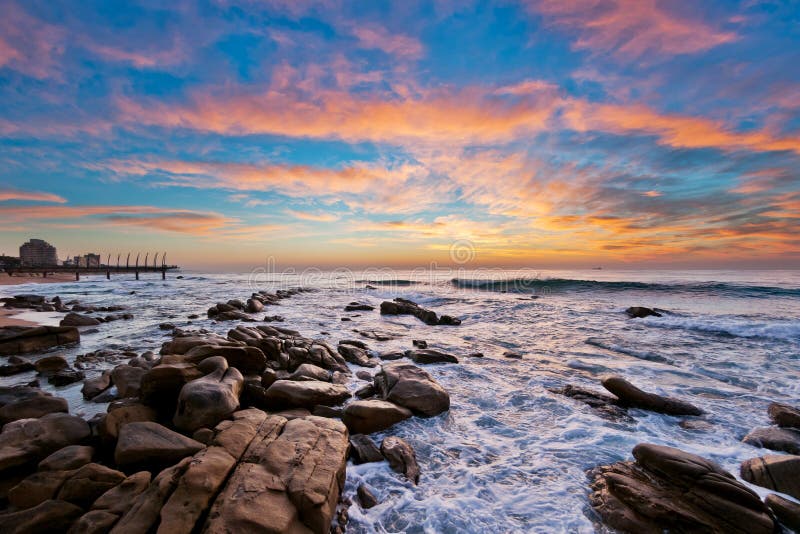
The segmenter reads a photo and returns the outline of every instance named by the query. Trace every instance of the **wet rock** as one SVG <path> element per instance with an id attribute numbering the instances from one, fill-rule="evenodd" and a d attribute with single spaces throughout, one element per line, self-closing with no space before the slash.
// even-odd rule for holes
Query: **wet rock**
<path id="1" fill-rule="evenodd" d="M 265 316 L 263 320 L 265 322 L 282 322 L 285 320 L 283 316 L 277 315 L 274 315 L 270 316 Z"/>
<path id="2" fill-rule="evenodd" d="M 749 459 L 741 464 L 740 475 L 745 481 L 792 496 L 800 500 L 800 456 L 792 455 L 767 455 L 762 457 Z"/>
<path id="3" fill-rule="evenodd" d="M 151 481 L 151 474 L 147 471 L 140 471 L 126 478 L 119 484 L 103 493 L 91 506 L 91 510 L 100 510 L 120 516 L 126 513 L 131 507 L 136 498 L 148 488 Z"/>
<path id="4" fill-rule="evenodd" d="M 78 506 L 63 501 L 53 500 L 48 500 L 32 508 L 16 512 L 0 514 L 0 522 L 4 533 L 13 534 L 23 534 L 61 532 L 66 532 L 70 526 L 83 512 Z"/>
<path id="5" fill-rule="evenodd" d="M 591 505 L 609 527 L 624 532 L 648 533 L 677 532 L 718 532 L 747 534 L 772 533 L 775 526 L 766 507 L 757 495 L 716 464 L 698 456 L 674 448 L 649 444 L 639 444 L 632 450 L 636 462 L 621 462 L 596 468 L 589 473 L 592 483 Z"/>
<path id="6" fill-rule="evenodd" d="M 68 479 L 64 483 L 58 493 L 58 499 L 75 504 L 83 508 L 87 508 L 100 496 L 126 479 L 123 473 L 95 463 L 89 463 L 80 468 Z"/>
<path id="7" fill-rule="evenodd" d="M 303 381 L 312 380 L 330 382 L 331 380 L 331 373 L 327 370 L 312 364 L 302 364 L 287 378 L 290 380 Z M 264 385 L 263 378 L 262 376 L 262 385 Z"/>
<path id="8" fill-rule="evenodd" d="M 17 356 L 12 356 L 8 358 L 8 364 L 0 365 L 0 376 L 9 376 L 35 370 L 34 364 Z"/>
<path id="9" fill-rule="evenodd" d="M 341 418 L 343 414 L 343 409 L 330 407 L 329 406 L 317 405 L 312 409 L 312 415 L 321 417 L 336 418 Z"/>
<path id="10" fill-rule="evenodd" d="M 662 317 L 663 310 L 653 309 L 645 307 L 640 307 L 630 307 L 626 310 L 626 314 L 631 318 L 644 318 L 649 316 Z"/>
<path id="11" fill-rule="evenodd" d="M 132 422 L 121 427 L 114 455 L 115 460 L 118 465 L 128 469 L 134 466 L 147 467 L 169 465 L 195 453 L 203 448 L 202 444 L 154 422 Z"/>
<path id="12" fill-rule="evenodd" d="M 401 359 L 405 357 L 405 353 L 401 351 L 390 351 L 384 352 L 379 354 L 379 358 L 385 361 L 389 361 Z"/>
<path id="13" fill-rule="evenodd" d="M 560 388 L 549 389 L 551 392 L 569 397 L 582 402 L 594 409 L 600 416 L 612 421 L 627 422 L 634 422 L 633 418 L 629 416 L 625 408 L 617 405 L 618 398 L 598 392 L 570 385 Z"/>
<path id="14" fill-rule="evenodd" d="M 204 360 L 199 367 L 201 371 L 212 370 L 203 377 L 187 383 L 181 390 L 178 400 L 178 407 L 172 422 L 177 428 L 186 432 L 192 432 L 202 427 L 213 427 L 222 420 L 227 418 L 239 408 L 239 397 L 243 388 L 244 378 L 237 368 L 228 368 L 228 362 L 223 358 L 218 356 Z"/>
<path id="15" fill-rule="evenodd" d="M 248 313 L 257 313 L 262 311 L 264 307 L 263 303 L 258 300 L 250 298 L 252 299 L 248 299 L 244 310 Z"/>
<path id="16" fill-rule="evenodd" d="M 398 334 L 393 332 L 383 332 L 375 330 L 363 330 L 358 332 L 363 337 L 377 341 L 387 341 L 395 339 L 402 337 L 402 334 Z"/>
<path id="17" fill-rule="evenodd" d="M 172 323 L 166 322 L 165 323 L 161 323 L 158 325 L 159 329 L 164 330 L 173 330 L 177 327 Z"/>
<path id="18" fill-rule="evenodd" d="M 776 403 L 774 402 L 769 405 L 768 412 L 771 419 L 774 423 L 781 427 L 791 427 L 800 429 L 800 409 L 791 406 L 786 404 Z"/>
<path id="19" fill-rule="evenodd" d="M 368 489 L 366 485 L 362 484 L 357 487 L 357 494 L 359 501 L 360 505 L 365 509 L 369 509 L 379 504 L 379 502 L 372 492 Z"/>
<path id="20" fill-rule="evenodd" d="M 3 405 L 0 409 L 0 424 L 4 424 L 23 419 L 38 418 L 51 413 L 68 413 L 68 404 L 65 398 L 55 397 L 44 394 L 23 399 Z"/>
<path id="21" fill-rule="evenodd" d="M 355 302 L 352 302 L 345 306 L 344 310 L 349 312 L 356 311 L 371 311 L 375 309 L 374 307 L 368 304 Z"/>
<path id="22" fill-rule="evenodd" d="M 164 364 L 153 367 L 142 376 L 140 388 L 140 397 L 143 403 L 153 407 L 166 416 L 172 417 L 177 407 L 177 399 L 182 388 L 187 383 L 204 375 L 194 364 L 186 363 L 177 363 L 175 364 Z"/>
<path id="23" fill-rule="evenodd" d="M 177 486 L 179 480 L 190 464 L 192 458 L 184 458 L 181 462 L 160 472 L 145 490 L 136 497 L 128 511 L 123 515 L 111 531 L 111 534 L 137 534 L 149 532 L 158 521 L 162 507 Z"/>
<path id="24" fill-rule="evenodd" d="M 411 301 L 400 298 L 395 298 L 394 301 L 385 301 L 380 304 L 380 313 L 383 315 L 412 315 L 429 325 L 458 325 L 462 322 L 459 319 L 448 316 L 444 316 L 440 319 L 435 312 L 423 308 Z"/>
<path id="25" fill-rule="evenodd" d="M 79 443 L 89 437 L 90 433 L 89 425 L 82 418 L 62 413 L 50 413 L 38 419 L 24 419 L 5 424 L 0 435 L 0 475 L 7 470 L 23 466 L 36 464 L 50 454 L 66 446 Z"/>
<path id="26" fill-rule="evenodd" d="M 269 416 L 212 507 L 204 531 L 210 534 L 234 532 L 299 532 L 328 533 L 344 481 L 348 443 L 346 429 L 342 423 L 331 419 L 309 417 L 287 421 L 281 417 Z"/>
<path id="27" fill-rule="evenodd" d="M 406 356 L 416 363 L 421 364 L 450 363 L 459 363 L 458 359 L 454 356 L 434 349 L 421 349 L 417 350 L 406 351 Z"/>
<path id="28" fill-rule="evenodd" d="M 372 382 L 372 374 L 368 371 L 364 370 L 360 370 L 356 372 L 356 377 L 362 380 L 368 381 Z"/>
<path id="29" fill-rule="evenodd" d="M 103 371 L 99 376 L 85 380 L 81 392 L 83 395 L 84 399 L 92 399 L 107 389 L 111 386 L 111 371 Z"/>
<path id="30" fill-rule="evenodd" d="M 101 321 L 93 317 L 72 312 L 66 314 L 59 324 L 61 326 L 72 326 L 76 327 L 81 326 L 92 326 L 99 325 Z"/>
<path id="31" fill-rule="evenodd" d="M 194 531 L 199 520 L 211 504 L 235 465 L 236 461 L 223 447 L 210 447 L 195 454 L 172 494 L 161 509 L 159 531 L 169 533 L 189 533 Z"/>
<path id="32" fill-rule="evenodd" d="M 353 434 L 350 438 L 350 457 L 355 465 L 366 463 L 380 462 L 385 459 L 379 449 L 372 439 L 365 435 L 361 434 Z"/>
<path id="33" fill-rule="evenodd" d="M 412 345 L 417 348 L 421 349 L 425 349 L 429 346 L 425 340 L 412 340 Z"/>
<path id="34" fill-rule="evenodd" d="M 355 397 L 359 399 L 363 399 L 375 396 L 376 392 L 375 388 L 373 384 L 366 384 L 354 392 Z"/>
<path id="35" fill-rule="evenodd" d="M 147 371 L 138 367 L 134 367 L 129 365 L 119 365 L 112 370 L 111 375 L 112 381 L 117 390 L 119 398 L 135 397 L 139 397 L 141 390 L 141 382 L 143 377 Z"/>
<path id="36" fill-rule="evenodd" d="M 184 354 L 192 348 L 196 346 L 206 345 L 229 346 L 237 346 L 240 345 L 216 334 L 207 334 L 197 335 L 180 332 L 174 332 L 172 341 L 162 343 L 161 354 Z"/>
<path id="37" fill-rule="evenodd" d="M 38 464 L 39 471 L 63 471 L 77 469 L 91 462 L 94 454 L 94 448 L 90 446 L 72 445 L 62 448 L 48 456 Z"/>
<path id="38" fill-rule="evenodd" d="M 341 385 L 312 380 L 305 381 L 277 380 L 266 391 L 264 400 L 271 406 L 278 409 L 282 407 L 287 408 L 296 407 L 312 409 L 316 405 L 336 406 L 342 403 L 351 396 L 347 388 Z"/>
<path id="39" fill-rule="evenodd" d="M 72 369 L 67 369 L 56 372 L 48 377 L 48 383 L 49 383 L 57 387 L 66 385 L 83 380 L 85 376 L 83 372 Z"/>
<path id="40" fill-rule="evenodd" d="M 44 351 L 53 347 L 78 343 L 81 335 L 76 327 L 69 327 L 36 326 L 38 327 L 12 327 L 0 328 L 0 355 L 20 354 Z"/>
<path id="41" fill-rule="evenodd" d="M 507 351 L 503 353 L 504 358 L 515 359 L 523 359 L 523 355 L 519 353 L 511 351 Z"/>
<path id="42" fill-rule="evenodd" d="M 404 440 L 395 436 L 390 436 L 383 439 L 381 446 L 381 451 L 384 456 L 389 462 L 391 468 L 395 471 L 404 475 L 412 482 L 416 485 L 419 481 L 420 471 L 413 448 Z"/>
<path id="43" fill-rule="evenodd" d="M 47 356 L 39 359 L 34 364 L 37 372 L 41 375 L 47 376 L 70 367 L 67 361 L 64 357 L 55 355 L 56 356 Z"/>
<path id="44" fill-rule="evenodd" d="M 701 409 L 687 402 L 642 391 L 622 377 L 612 376 L 603 380 L 602 385 L 619 399 L 618 403 L 623 406 L 634 407 L 671 415 L 700 415 L 704 413 Z"/>
<path id="45" fill-rule="evenodd" d="M 228 362 L 229 366 L 237 369 L 244 375 L 254 375 L 263 373 L 267 364 L 267 359 L 264 353 L 259 348 L 250 346 L 240 346 L 236 347 L 212 345 L 200 345 L 192 348 L 185 353 L 185 361 L 192 363 L 199 363 L 205 359 L 211 357 L 222 357 Z"/>
<path id="46" fill-rule="evenodd" d="M 109 532 L 118 519 L 118 516 L 102 510 L 94 510 L 84 514 L 74 522 L 67 534 L 105 534 Z"/>
<path id="47" fill-rule="evenodd" d="M 767 505 L 772 511 L 779 521 L 782 524 L 796 532 L 800 532 L 800 504 L 789 500 L 775 494 L 771 494 L 766 497 L 765 501 Z"/>
<path id="48" fill-rule="evenodd" d="M 338 352 L 342 355 L 347 362 L 364 367 L 374 367 L 378 365 L 378 361 L 370 357 L 364 348 L 351 344 L 342 342 L 337 347 Z"/>
<path id="49" fill-rule="evenodd" d="M 345 407 L 342 418 L 343 422 L 352 433 L 368 434 L 386 429 L 401 421 L 409 418 L 414 414 L 408 409 L 387 401 L 372 399 L 354 401 Z"/>
<path id="50" fill-rule="evenodd" d="M 484 356 L 485 355 L 481 352 L 475 352 L 468 354 L 467 357 L 472 358 L 483 358 Z"/>
<path id="51" fill-rule="evenodd" d="M 47 471 L 37 472 L 30 475 L 11 488 L 8 492 L 7 498 L 9 503 L 16 509 L 22 510 L 34 507 L 48 500 L 55 499 L 58 492 L 67 479 L 68 479 L 74 474 L 75 470 L 69 470 L 65 471 Z"/>
<path id="52" fill-rule="evenodd" d="M 212 429 L 203 427 L 198 429 L 194 431 L 191 438 L 205 445 L 209 445 L 212 441 L 214 437 L 214 432 Z"/>
<path id="53" fill-rule="evenodd" d="M 800 431 L 784 428 L 768 427 L 754 429 L 743 438 L 743 442 L 756 447 L 761 447 L 773 450 L 787 452 L 791 454 L 800 454 Z"/>
<path id="54" fill-rule="evenodd" d="M 375 385 L 379 395 L 385 400 L 412 410 L 414 413 L 428 417 L 437 415 L 449 409 L 450 403 L 449 393 L 440 385 L 424 370 L 409 363 L 401 362 L 396 362 L 389 364 L 383 365 L 381 370 L 375 377 Z"/>

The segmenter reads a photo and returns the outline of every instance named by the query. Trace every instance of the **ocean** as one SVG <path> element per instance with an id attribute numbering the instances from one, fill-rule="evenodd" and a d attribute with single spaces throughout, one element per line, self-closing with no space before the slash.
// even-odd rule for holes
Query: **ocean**
<path id="1" fill-rule="evenodd" d="M 348 465 L 345 497 L 353 498 L 358 484 L 367 483 L 381 502 L 370 511 L 351 506 L 348 533 L 420 532 L 595 532 L 603 529 L 589 507 L 587 469 L 630 458 L 632 447 L 641 441 L 672 446 L 712 459 L 736 475 L 741 461 L 771 452 L 743 444 L 741 438 L 755 427 L 768 425 L 767 405 L 774 400 L 800 406 L 800 271 L 527 271 L 375 271 L 354 273 L 344 270 L 331 272 L 219 274 L 184 272 L 163 282 L 158 275 L 142 275 L 142 280 L 96 277 L 77 283 L 0 287 L 2 295 L 35 293 L 93 305 L 126 305 L 135 319 L 102 324 L 83 336 L 80 346 L 59 353 L 69 357 L 103 348 L 157 351 L 170 335 L 157 326 L 168 321 L 182 328 L 204 328 L 224 335 L 236 322 L 213 323 L 205 313 L 215 302 L 246 298 L 254 291 L 304 286 L 316 291 L 300 293 L 257 315 L 282 315 L 283 325 L 331 342 L 359 338 L 358 329 L 394 333 L 397 338 L 381 342 L 362 338 L 373 350 L 410 349 L 414 338 L 459 357 L 459 364 L 425 366 L 452 396 L 450 412 L 428 419 L 412 418 L 385 432 L 405 438 L 415 449 L 423 475 L 416 487 L 382 464 Z M 586 405 L 550 391 L 568 384 L 601 391 L 600 378 L 619 374 L 641 388 L 692 402 L 706 411 L 705 424 L 683 429 L 679 418 L 631 409 L 632 422 L 607 421 Z M 410 299 L 437 312 L 462 318 L 461 326 L 428 326 L 411 316 L 380 316 L 379 302 L 397 297 Z M 105 410 L 105 405 L 83 402 L 79 383 L 60 388 L 44 387 L 69 400 L 71 411 L 88 417 Z M 664 316 L 632 320 L 623 312 L 631 305 L 666 309 Z M 61 313 L 25 313 L 21 317 L 56 325 Z M 376 311 L 345 312 L 343 307 L 352 301 L 374 304 Z M 30 373 L 0 379 L 3 385 L 29 382 L 34 376 Z M 521 360 L 504 358 L 506 350 L 524 355 Z M 484 358 L 467 357 L 479 351 Z M 765 490 L 750 486 L 763 496 Z"/>

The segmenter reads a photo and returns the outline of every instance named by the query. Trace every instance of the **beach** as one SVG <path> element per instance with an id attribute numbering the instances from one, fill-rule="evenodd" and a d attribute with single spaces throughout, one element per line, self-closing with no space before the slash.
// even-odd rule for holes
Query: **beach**
<path id="1" fill-rule="evenodd" d="M 420 472 L 418 485 L 383 462 L 347 462 L 342 498 L 356 503 L 366 487 L 379 503 L 375 507 L 349 506 L 347 532 L 417 531 L 420 524 L 432 531 L 593 532 L 602 521 L 590 505 L 590 469 L 632 459 L 631 452 L 640 442 L 668 446 L 714 462 L 738 478 L 740 464 L 771 451 L 741 440 L 757 427 L 772 428 L 767 408 L 774 402 L 797 406 L 800 341 L 800 281 L 796 273 L 662 272 L 609 272 L 544 272 L 529 278 L 468 273 L 422 276 L 404 272 L 387 279 L 337 273 L 311 281 L 285 274 L 260 283 L 245 275 L 187 274 L 183 280 L 93 280 L 38 287 L 36 293 L 109 310 L 89 313 L 89 317 L 117 316 L 112 321 L 81 327 L 81 345 L 61 347 L 55 353 L 91 381 L 135 356 L 129 365 L 157 366 L 159 352 L 178 362 L 185 358 L 183 336 L 200 336 L 204 343 L 268 347 L 263 335 L 295 344 L 287 365 L 299 372 L 292 358 L 312 353 L 313 343 L 324 343 L 338 359 L 346 354 L 346 366 L 314 359 L 316 367 L 329 365 L 322 378 L 346 371 L 340 384 L 325 382 L 313 396 L 331 405 L 318 413 L 341 418 L 340 399 L 354 394 L 344 407 L 379 394 L 368 389 L 393 361 L 418 367 L 448 395 L 447 409 L 429 416 L 414 410 L 387 428 L 366 427 L 376 445 L 393 436 L 402 439 L 413 449 Z M 84 400 L 82 380 L 56 387 L 40 379 L 42 389 L 66 399 L 71 413 L 87 419 L 104 415 L 109 404 Z M 640 407 L 620 407 L 608 391 L 624 396 L 634 386 L 653 394 Z M 37 377 L 34 371 L 0 379 L 3 385 L 26 384 Z M 264 395 L 276 378 L 266 375 L 249 395 Z M 297 405 L 293 417 L 311 413 L 312 405 Z M 623 380 L 621 388 L 604 380 L 613 374 Z M 769 491 L 749 483 L 747 487 L 763 497 Z M 133 317 L 123 320 L 115 307 L 122 307 Z M 643 313 L 636 306 L 648 306 L 653 315 Z"/>

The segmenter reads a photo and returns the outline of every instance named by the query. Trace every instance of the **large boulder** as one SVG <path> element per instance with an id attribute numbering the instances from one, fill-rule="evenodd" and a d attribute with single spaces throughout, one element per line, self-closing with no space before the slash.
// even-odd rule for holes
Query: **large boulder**
<path id="1" fill-rule="evenodd" d="M 70 526 L 83 512 L 78 506 L 63 501 L 53 500 L 47 500 L 37 506 L 20 511 L 0 515 L 0 524 L 4 533 L 11 534 L 32 534 L 37 533 L 44 534 L 49 533 L 66 532 Z"/>
<path id="2" fill-rule="evenodd" d="M 0 475 L 8 469 L 30 465 L 34 465 L 50 454 L 69 445 L 77 444 L 89 437 L 91 432 L 88 423 L 79 417 L 61 413 L 50 413 L 38 419 L 24 419 L 5 424 L 0 435 Z"/>
<path id="3" fill-rule="evenodd" d="M 75 504 L 83 508 L 87 508 L 99 497 L 109 490 L 115 487 L 125 479 L 125 474 L 96 463 L 89 463 L 80 468 L 62 485 L 58 494 L 58 499 Z"/>
<path id="4" fill-rule="evenodd" d="M 161 354 L 184 354 L 192 348 L 196 346 L 207 345 L 217 345 L 238 346 L 240 343 L 233 342 L 221 336 L 213 334 L 207 335 L 184 335 L 175 337 L 170 341 L 163 344 L 161 350 Z"/>
<path id="5" fill-rule="evenodd" d="M 100 510 L 120 516 L 126 513 L 132 506 L 136 498 L 148 488 L 151 481 L 151 474 L 147 471 L 140 471 L 126 478 L 119 484 L 108 490 L 95 500 L 91 507 L 92 510 Z"/>
<path id="6" fill-rule="evenodd" d="M 591 505 L 608 527 L 624 532 L 648 533 L 677 532 L 709 532 L 747 534 L 772 534 L 775 526 L 767 508 L 757 495 L 716 464 L 698 456 L 670 447 L 648 444 L 639 444 L 632 450 L 636 462 L 621 462 L 596 468 L 589 473 L 592 483 Z"/>
<path id="7" fill-rule="evenodd" d="M 113 407 L 103 418 L 99 423 L 97 427 L 99 436 L 106 442 L 112 442 L 117 440 L 120 428 L 129 423 L 136 422 L 154 422 L 157 418 L 157 412 L 152 408 L 136 402 L 128 402 L 117 407 Z"/>
<path id="8" fill-rule="evenodd" d="M 371 399 L 369 400 L 360 400 L 352 402 L 346 406 L 342 416 L 342 420 L 350 431 L 355 434 L 367 434 L 387 429 L 399 422 L 412 417 L 412 412 L 408 409 L 387 401 Z"/>
<path id="9" fill-rule="evenodd" d="M 73 523 L 67 534 L 105 534 L 109 532 L 118 519 L 117 515 L 101 510 L 93 510 L 84 514 Z"/>
<path id="10" fill-rule="evenodd" d="M 407 408 L 418 414 L 425 416 L 433 416 L 448 410 L 450 405 L 449 393 L 441 386 L 424 370 L 409 363 L 400 362 L 383 365 L 380 372 L 375 376 L 374 381 L 377 391 L 383 399 Z"/>
<path id="11" fill-rule="evenodd" d="M 337 348 L 338 352 L 342 355 L 347 362 L 364 367 L 374 367 L 378 365 L 378 361 L 375 359 L 370 357 L 366 350 L 362 347 L 357 346 L 350 343 L 340 343 Z"/>
<path id="12" fill-rule="evenodd" d="M 182 387 L 178 400 L 178 406 L 173 421 L 176 427 L 187 432 L 192 432 L 203 427 L 213 427 L 222 420 L 228 418 L 239 406 L 239 397 L 242 391 L 244 379 L 239 370 L 233 367 L 229 368 L 226 360 L 219 356 L 205 359 L 199 367 L 203 370 L 212 370 L 208 374 L 201 378 L 191 381 Z"/>
<path id="13" fill-rule="evenodd" d="M 245 311 L 248 313 L 257 313 L 262 311 L 265 305 L 261 301 L 251 298 L 247 300 L 245 307 Z"/>
<path id="14" fill-rule="evenodd" d="M 350 398 L 351 394 L 345 386 L 316 380 L 299 381 L 287 380 L 276 380 L 265 392 L 264 401 L 276 409 L 297 407 L 312 409 L 315 405 L 335 406 Z"/>
<path id="15" fill-rule="evenodd" d="M 116 464 L 125 468 L 138 467 L 148 467 L 170 465 L 201 450 L 204 445 L 154 422 L 134 422 L 124 425 L 120 430 L 114 456 Z"/>
<path id="16" fill-rule="evenodd" d="M 768 455 L 761 457 L 749 459 L 742 463 L 740 471 L 741 477 L 748 482 L 783 493 L 790 495 L 796 499 L 800 499 L 800 456 L 792 455 Z"/>
<path id="17" fill-rule="evenodd" d="M 69 364 L 63 356 L 57 355 L 43 357 L 37 360 L 34 365 L 37 372 L 41 375 L 48 376 L 69 368 Z"/>
<path id="18" fill-rule="evenodd" d="M 800 429 L 800 409 L 791 406 L 786 404 L 776 403 L 772 402 L 767 409 L 770 417 L 774 423 L 781 427 L 791 427 Z"/>
<path id="19" fill-rule="evenodd" d="M 139 367 L 135 367 L 128 365 L 119 365 L 112 370 L 111 375 L 112 382 L 117 389 L 119 398 L 136 397 L 140 397 L 142 378 L 148 371 Z"/>
<path id="20" fill-rule="evenodd" d="M 791 454 L 800 454 L 800 431 L 786 428 L 771 427 L 755 428 L 743 438 L 743 442 L 753 446 L 766 448 L 772 450 L 787 452 Z"/>
<path id="21" fill-rule="evenodd" d="M 211 508 L 204 531 L 210 534 L 237 532 L 255 532 L 274 533 L 297 532 L 328 533 L 344 482 L 348 447 L 347 430 L 340 421 L 310 416 L 289 421 L 277 416 L 269 416 L 262 424 L 261 429 Z"/>
<path id="22" fill-rule="evenodd" d="M 460 319 L 445 315 L 439 318 L 435 312 L 423 308 L 412 301 L 400 298 L 396 298 L 392 301 L 385 301 L 380 304 L 380 313 L 383 315 L 412 315 L 429 325 L 458 325 L 461 323 Z"/>
<path id="23" fill-rule="evenodd" d="M 458 363 L 459 361 L 455 356 L 433 349 L 418 349 L 416 350 L 412 350 L 405 352 L 406 356 L 416 363 L 421 364 L 450 363 Z"/>
<path id="24" fill-rule="evenodd" d="M 312 380 L 330 382 L 331 380 L 331 372 L 327 370 L 312 364 L 305 363 L 300 365 L 288 378 L 289 380 L 302 381 Z M 264 380 L 262 377 L 262 384 L 266 387 L 271 384 L 264 384 Z"/>
<path id="25" fill-rule="evenodd" d="M 7 498 L 9 503 L 15 508 L 21 510 L 34 507 L 48 500 L 55 499 L 62 486 L 75 472 L 75 470 L 65 470 L 61 471 L 39 471 L 28 476 L 8 490 Z"/>
<path id="26" fill-rule="evenodd" d="M 262 374 L 266 366 L 267 360 L 265 354 L 258 347 L 244 346 L 229 346 L 207 345 L 200 345 L 192 348 L 185 353 L 185 361 L 192 363 L 199 363 L 205 359 L 214 356 L 218 356 L 224 358 L 228 363 L 230 367 L 237 368 L 243 375 Z"/>
<path id="27" fill-rule="evenodd" d="M 395 436 L 391 436 L 384 438 L 381 444 L 381 452 L 388 461 L 392 469 L 397 472 L 405 475 L 407 479 L 416 485 L 419 481 L 420 471 L 413 448 L 404 440 Z"/>
<path id="28" fill-rule="evenodd" d="M 350 438 L 350 456 L 354 464 L 361 464 L 366 463 L 379 462 L 385 460 L 379 449 L 369 436 L 361 434 L 353 434 Z"/>
<path id="29" fill-rule="evenodd" d="M 700 415 L 704 413 L 701 409 L 687 402 L 680 400 L 645 392 L 635 386 L 620 376 L 612 376 L 602 380 L 602 386 L 619 398 L 618 405 L 629 407 L 634 407 L 671 415 Z"/>
<path id="30" fill-rule="evenodd" d="M 790 529 L 796 532 L 800 532 L 800 504 L 774 494 L 771 494 L 766 497 L 765 502 L 781 523 Z"/>
<path id="31" fill-rule="evenodd" d="M 73 312 L 71 312 L 66 314 L 59 324 L 61 326 L 70 326 L 74 327 L 87 326 L 95 326 L 101 324 L 101 321 L 93 317 L 87 315 L 83 315 Z"/>
<path id="32" fill-rule="evenodd" d="M 183 386 L 187 383 L 204 375 L 193 363 L 175 363 L 173 364 L 163 364 L 153 367 L 142 376 L 140 387 L 140 397 L 143 403 L 153 407 L 165 416 L 172 417 L 176 409 L 178 397 Z"/>
<path id="33" fill-rule="evenodd" d="M 111 387 L 111 371 L 104 371 L 96 377 L 84 380 L 83 386 L 81 390 L 84 399 L 92 399 L 104 391 Z"/>
<path id="34" fill-rule="evenodd" d="M 7 355 L 40 352 L 58 346 L 74 344 L 80 342 L 80 334 L 77 328 L 71 327 L 38 326 L 34 327 L 12 327 L 0 328 L 0 355 Z"/>
<path id="35" fill-rule="evenodd" d="M 77 469 L 91 462 L 94 454 L 94 448 L 90 446 L 71 445 L 62 448 L 54 452 L 41 461 L 38 465 L 39 471 L 56 471 Z"/>

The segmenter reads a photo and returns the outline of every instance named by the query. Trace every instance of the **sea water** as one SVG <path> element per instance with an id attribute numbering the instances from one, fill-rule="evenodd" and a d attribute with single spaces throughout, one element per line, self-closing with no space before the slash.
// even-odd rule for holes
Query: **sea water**
<path id="1" fill-rule="evenodd" d="M 374 436 L 399 435 L 414 447 L 423 474 L 417 487 L 382 464 L 348 465 L 345 497 L 352 499 L 348 532 L 593 532 L 601 528 L 588 503 L 588 468 L 631 458 L 631 448 L 641 442 L 669 445 L 712 459 L 738 476 L 740 461 L 771 452 L 741 443 L 742 437 L 755 427 L 769 424 L 767 405 L 774 400 L 800 406 L 800 274 L 796 271 L 481 271 L 341 272 L 214 274 L 183 272 L 184 279 L 162 279 L 93 278 L 75 283 L 2 287 L 2 294 L 34 293 L 94 305 L 124 304 L 135 317 L 85 329 L 80 346 L 59 352 L 71 360 L 79 354 L 103 348 L 157 351 L 170 336 L 157 325 L 168 321 L 182 328 L 204 328 L 224 335 L 236 322 L 212 322 L 205 313 L 215 302 L 246 298 L 254 291 L 304 286 L 313 289 L 264 308 L 264 314 L 284 316 L 283 326 L 335 343 L 342 339 L 362 339 L 375 351 L 411 349 L 413 338 L 458 356 L 461 363 L 424 366 L 450 393 L 451 407 L 448 413 L 428 419 L 415 417 Z M 601 377 L 619 374 L 645 390 L 689 400 L 707 412 L 704 425 L 692 430 L 679 427 L 680 418 L 632 409 L 633 423 L 605 420 L 585 404 L 549 391 L 569 384 L 602 391 Z M 428 326 L 411 316 L 380 316 L 379 303 L 397 297 L 410 299 L 437 312 L 462 318 L 461 326 Z M 72 412 L 88 417 L 105 410 L 106 405 L 83 402 L 79 383 L 60 388 L 44 387 L 68 399 Z M 667 311 L 663 316 L 631 320 L 623 311 L 630 306 L 658 307 Z M 366 483 L 381 503 L 367 511 L 356 504 L 355 490 Z M 44 324 L 57 324 L 61 313 L 25 313 L 21 315 Z M 358 337 L 363 329 L 395 334 L 396 339 L 380 342 Z M 374 305 L 375 312 L 343 312 L 351 300 Z M 30 373 L 1 379 L 4 385 L 28 382 L 35 377 Z M 522 360 L 504 358 L 506 350 L 524 355 Z M 484 358 L 467 357 L 480 351 Z"/>

